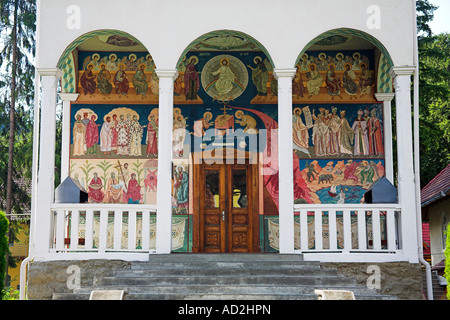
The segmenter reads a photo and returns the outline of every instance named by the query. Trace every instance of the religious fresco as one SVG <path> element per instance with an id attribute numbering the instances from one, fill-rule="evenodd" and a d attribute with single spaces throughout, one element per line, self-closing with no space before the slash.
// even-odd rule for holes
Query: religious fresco
<path id="1" fill-rule="evenodd" d="M 376 91 L 376 81 L 374 51 L 362 50 L 360 51 L 308 51 L 303 54 L 297 65 L 297 72 L 293 80 L 293 103 L 324 103 L 334 101 L 338 103 L 347 102 L 372 102 L 376 101 L 374 94 Z"/>
<path id="2" fill-rule="evenodd" d="M 150 54 L 143 52 L 91 52 L 81 51 L 78 55 L 78 91 L 80 94 L 77 101 L 79 103 L 158 103 L 159 83 L 155 70 L 154 62 Z M 118 44 L 121 44 L 120 39 L 118 39 Z"/>
<path id="3" fill-rule="evenodd" d="M 360 203 L 364 194 L 376 180 L 385 175 L 384 152 L 383 113 L 382 104 L 322 104 L 318 105 L 293 105 L 294 195 L 295 203 L 325 203 L 329 204 Z M 319 109 L 318 115 L 314 109 Z"/>
<path id="4" fill-rule="evenodd" d="M 157 171 L 158 165 L 157 161 L 158 149 L 157 143 L 158 129 L 158 107 L 148 105 L 126 105 L 72 104 L 71 115 L 70 176 L 79 182 L 82 187 L 87 191 L 90 203 L 103 203 L 156 204 Z"/>

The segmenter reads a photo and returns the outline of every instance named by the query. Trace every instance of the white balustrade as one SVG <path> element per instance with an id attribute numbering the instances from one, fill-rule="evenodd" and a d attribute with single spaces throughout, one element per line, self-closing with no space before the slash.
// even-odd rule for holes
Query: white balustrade
<path id="1" fill-rule="evenodd" d="M 294 206 L 296 240 L 295 247 L 295 253 L 300 253 L 305 256 L 305 260 L 337 261 L 396 261 L 401 260 L 402 250 L 400 246 L 399 222 L 400 206 L 396 204 L 368 204 L 342 205 L 330 204 L 310 205 L 298 204 Z"/>
<path id="2" fill-rule="evenodd" d="M 101 258 L 112 257 L 115 253 L 120 255 L 134 253 L 147 255 L 155 251 L 155 239 L 150 236 L 155 233 L 156 224 L 154 220 L 151 225 L 151 216 L 156 217 L 156 206 L 140 205 L 102 204 L 52 204 L 53 229 L 50 247 L 50 254 L 54 257 L 70 254 L 77 254 L 77 259 L 86 258 Z"/>

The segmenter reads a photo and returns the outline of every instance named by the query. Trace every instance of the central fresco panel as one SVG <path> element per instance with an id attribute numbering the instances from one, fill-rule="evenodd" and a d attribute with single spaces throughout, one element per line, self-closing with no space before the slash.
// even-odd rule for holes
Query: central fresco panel
<path id="1" fill-rule="evenodd" d="M 192 252 L 193 212 L 193 190 L 197 187 L 192 172 L 193 154 L 200 151 L 206 153 L 221 149 L 231 149 L 243 152 L 258 153 L 260 165 L 259 190 L 259 230 L 261 252 L 278 252 L 278 115 L 277 84 L 270 59 L 259 47 L 242 38 L 234 36 L 213 36 L 202 40 L 181 58 L 178 67 L 178 77 L 174 82 L 172 202 L 173 214 L 173 251 Z M 365 191 L 384 174 L 383 108 L 374 97 L 376 85 L 376 62 L 374 50 L 359 51 L 307 51 L 301 56 L 293 82 L 293 119 L 294 195 L 295 203 L 315 204 L 326 203 L 360 203 Z M 71 105 L 70 176 L 88 191 L 90 203 L 156 204 L 158 157 L 158 81 L 152 56 L 146 52 L 109 52 L 79 51 L 78 56 L 78 100 Z"/>

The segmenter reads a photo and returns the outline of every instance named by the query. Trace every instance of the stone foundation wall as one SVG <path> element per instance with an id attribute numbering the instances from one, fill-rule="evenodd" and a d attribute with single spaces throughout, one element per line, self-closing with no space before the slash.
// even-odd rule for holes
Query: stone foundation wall
<path id="1" fill-rule="evenodd" d="M 361 285 L 366 285 L 377 286 L 376 289 L 379 294 L 395 296 L 402 300 L 424 300 L 423 292 L 422 269 L 420 264 L 413 264 L 406 262 L 391 262 L 389 263 L 322 263 L 321 266 L 329 268 L 336 268 L 339 274 L 346 276 L 355 278 L 357 283 Z M 378 284 L 376 281 L 379 279 Z"/>
<path id="2" fill-rule="evenodd" d="M 92 286 L 95 276 L 106 276 L 111 275 L 112 271 L 116 269 L 131 269 L 131 263 L 126 261 L 116 260 L 88 260 L 84 261 L 64 261 L 34 262 L 30 263 L 28 271 L 28 289 L 27 298 L 30 300 L 51 300 L 53 293 L 73 293 L 75 273 L 79 272 L 80 287 Z M 379 285 L 378 293 L 396 296 L 402 300 L 423 300 L 422 287 L 422 273 L 420 264 L 412 264 L 405 262 L 393 262 L 391 263 L 322 263 L 321 265 L 326 268 L 336 268 L 339 274 L 355 278 L 357 283 L 361 285 Z M 379 283 L 375 282 L 379 279 Z"/>
<path id="3" fill-rule="evenodd" d="M 107 276 L 111 274 L 114 269 L 118 269 L 131 268 L 131 263 L 126 261 L 116 260 L 88 260 L 84 261 L 61 261 L 39 262 L 33 262 L 29 264 L 27 283 L 28 288 L 27 295 L 27 299 L 32 300 L 51 300 L 53 293 L 73 293 L 74 277 L 75 273 L 79 272 L 80 277 L 80 287 L 92 286 L 93 282 L 95 276 Z"/>

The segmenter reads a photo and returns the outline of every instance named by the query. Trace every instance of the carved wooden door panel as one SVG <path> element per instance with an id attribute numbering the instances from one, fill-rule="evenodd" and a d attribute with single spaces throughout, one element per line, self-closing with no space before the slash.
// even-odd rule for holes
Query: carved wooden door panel
<path id="1" fill-rule="evenodd" d="M 255 196 L 253 188 L 256 186 L 253 176 L 254 168 L 249 164 L 221 164 L 207 165 L 200 165 L 199 180 L 199 222 L 200 226 L 199 235 L 199 244 L 198 248 L 200 252 L 215 252 L 219 253 L 234 252 L 254 252 L 259 249 L 257 245 L 253 245 L 257 240 L 253 229 L 256 225 L 257 213 L 253 205 Z"/>

